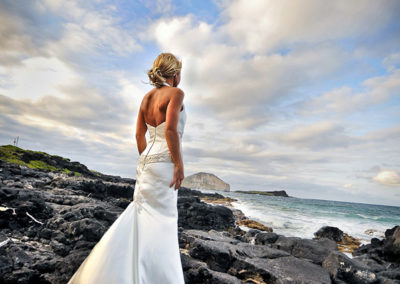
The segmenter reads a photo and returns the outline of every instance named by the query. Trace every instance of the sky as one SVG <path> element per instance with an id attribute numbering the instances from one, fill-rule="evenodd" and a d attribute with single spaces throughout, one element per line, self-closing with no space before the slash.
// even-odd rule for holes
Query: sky
<path id="1" fill-rule="evenodd" d="M 285 190 L 290 196 L 400 206 L 400 20 L 400 1 L 356 0 L 350 1 L 292 0 L 270 1 L 266 0 L 144 1 L 122 1 L 0 0 L 0 145 L 13 144 L 14 138 L 19 136 L 19 147 L 59 155 L 84 164 L 89 168 L 103 173 L 135 178 L 138 155 L 135 138 L 136 118 L 141 99 L 152 88 L 146 73 L 160 52 L 172 52 L 182 61 L 183 67 L 180 87 L 185 93 L 187 119 L 182 145 L 186 176 L 199 172 L 213 173 L 231 185 L 231 190 Z"/>

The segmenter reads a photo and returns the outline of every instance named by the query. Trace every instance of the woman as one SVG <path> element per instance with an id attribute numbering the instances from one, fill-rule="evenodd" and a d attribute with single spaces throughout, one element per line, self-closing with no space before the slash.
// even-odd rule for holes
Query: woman
<path id="1" fill-rule="evenodd" d="M 140 155 L 136 172 L 136 182 L 133 200 L 106 232 L 77 270 L 68 283 L 97 284 L 155 284 L 162 283 L 185 284 L 180 256 L 178 238 L 178 227 L 177 192 L 184 177 L 184 170 L 181 151 L 181 140 L 186 119 L 186 115 L 183 103 L 184 93 L 177 87 L 180 82 L 181 63 L 172 53 L 162 53 L 157 57 L 148 73 L 150 81 L 155 87 L 144 96 L 138 113 L 136 133 L 137 147 Z M 145 135 L 149 130 L 150 138 L 148 144 Z"/>

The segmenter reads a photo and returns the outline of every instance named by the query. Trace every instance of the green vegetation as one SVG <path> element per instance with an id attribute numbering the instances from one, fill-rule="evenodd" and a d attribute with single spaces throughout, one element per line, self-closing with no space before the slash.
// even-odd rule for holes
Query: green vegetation
<path id="1" fill-rule="evenodd" d="M 46 163 L 42 161 L 38 160 L 32 160 L 26 165 L 29 167 L 35 169 L 43 169 L 51 171 L 56 171 L 59 169 Z"/>
<path id="2" fill-rule="evenodd" d="M 66 168 L 65 168 L 60 171 L 67 174 L 68 174 L 72 172 L 72 171 Z M 78 172 L 74 172 L 74 175 L 77 176 L 82 176 L 82 174 Z"/>
<path id="3" fill-rule="evenodd" d="M 101 177 L 103 175 L 99 172 L 94 170 L 90 170 L 91 172 L 97 176 Z"/>
<path id="4" fill-rule="evenodd" d="M 0 160 L 5 162 L 17 164 L 29 167 L 29 168 L 34 169 L 48 170 L 54 172 L 71 173 L 72 171 L 66 168 L 57 167 L 49 164 L 45 161 L 55 157 L 66 162 L 70 162 L 70 160 L 59 156 L 52 156 L 47 153 L 39 151 L 26 150 L 12 145 L 2 145 L 0 148 Z M 82 174 L 78 172 L 74 171 L 74 176 L 82 176 Z M 28 159 L 23 157 L 34 157 L 34 159 Z M 100 173 L 96 172 L 96 175 L 100 175 Z"/>

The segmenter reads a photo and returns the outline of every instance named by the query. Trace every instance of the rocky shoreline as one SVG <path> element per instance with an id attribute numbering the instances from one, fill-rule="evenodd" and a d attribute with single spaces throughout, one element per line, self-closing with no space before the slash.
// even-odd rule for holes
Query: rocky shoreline
<path id="1" fill-rule="evenodd" d="M 182 262 L 186 283 L 370 283 L 400 283 L 400 226 L 388 229 L 383 240 L 373 238 L 370 244 L 357 247 L 350 258 L 340 251 L 337 247 L 348 237 L 337 228 L 328 227 L 316 232 L 316 239 L 303 239 L 275 234 L 273 230 L 247 218 L 241 211 L 233 208 L 229 204 L 232 200 L 220 194 L 204 193 L 184 187 L 178 190 L 179 240 Z M 135 180 L 106 175 L 85 173 L 63 173 L 29 168 L 21 165 L 0 161 L 0 283 L 66 283 L 108 228 L 132 201 Z M 251 229 L 244 230 L 243 225 Z"/>

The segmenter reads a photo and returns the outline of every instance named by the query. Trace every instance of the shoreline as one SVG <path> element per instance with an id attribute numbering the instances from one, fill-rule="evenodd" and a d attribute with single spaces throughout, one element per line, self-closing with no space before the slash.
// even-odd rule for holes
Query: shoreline
<path id="1" fill-rule="evenodd" d="M 236 199 L 230 197 L 224 196 L 216 190 L 204 190 L 209 192 L 217 193 L 223 196 L 219 198 L 217 197 L 210 198 L 209 196 L 200 197 L 201 200 L 209 204 L 216 205 L 221 205 L 226 207 L 232 210 L 234 214 L 235 218 L 235 224 L 239 226 L 242 230 L 248 231 L 251 229 L 256 229 L 268 232 L 273 232 L 273 228 L 269 227 L 265 225 L 260 222 L 250 218 L 243 213 L 243 211 L 234 205 L 235 202 L 240 203 L 240 201 Z M 348 256 L 352 258 L 352 254 L 354 250 L 358 248 L 363 244 L 367 244 L 368 242 L 363 243 L 360 239 L 355 238 L 345 233 L 344 234 L 344 240 L 340 242 L 336 242 L 340 251 L 344 253 Z"/>
<path id="2" fill-rule="evenodd" d="M 356 279 L 360 283 L 368 283 L 377 280 L 387 283 L 398 276 L 394 260 L 398 256 L 390 254 L 397 243 L 396 235 L 400 235 L 400 227 L 387 230 L 387 236 L 384 241 L 376 240 L 355 250 L 355 257 L 351 258 L 339 251 L 337 243 L 334 239 L 343 238 L 343 233 L 337 228 L 323 228 L 316 240 L 280 235 L 254 220 L 250 220 L 242 211 L 231 206 L 233 201 L 218 193 L 208 193 L 181 187 L 178 191 L 178 236 L 181 260 L 186 284 L 217 283 L 291 283 L 286 279 L 295 279 L 304 283 L 330 283 L 346 282 L 350 279 Z M 0 211 L 0 253 L 5 258 L 0 259 L 0 283 L 66 283 L 107 230 L 132 201 L 136 180 L 104 175 L 77 176 L 73 173 L 67 174 L 29 168 L 0 161 L 0 196 L 2 209 Z"/>
<path id="3" fill-rule="evenodd" d="M 272 227 L 275 231 L 288 236 L 293 236 L 305 238 L 313 238 L 313 233 L 323 226 L 335 226 L 340 228 L 348 234 L 358 239 L 362 244 L 366 244 L 370 242 L 372 238 L 377 238 L 381 240 L 385 237 L 384 233 L 386 229 L 400 223 L 400 207 L 392 207 L 377 205 L 376 209 L 364 205 L 360 203 L 354 203 L 360 205 L 354 208 L 353 203 L 341 204 L 342 202 L 308 199 L 286 198 L 262 196 L 251 196 L 239 194 L 235 192 L 220 192 L 225 196 L 237 199 L 241 202 L 233 202 L 232 205 L 253 219 L 267 226 Z M 211 190 L 204 190 L 205 193 L 218 192 Z M 337 212 L 335 206 L 339 207 Z M 387 207 L 389 211 L 385 211 Z"/>

